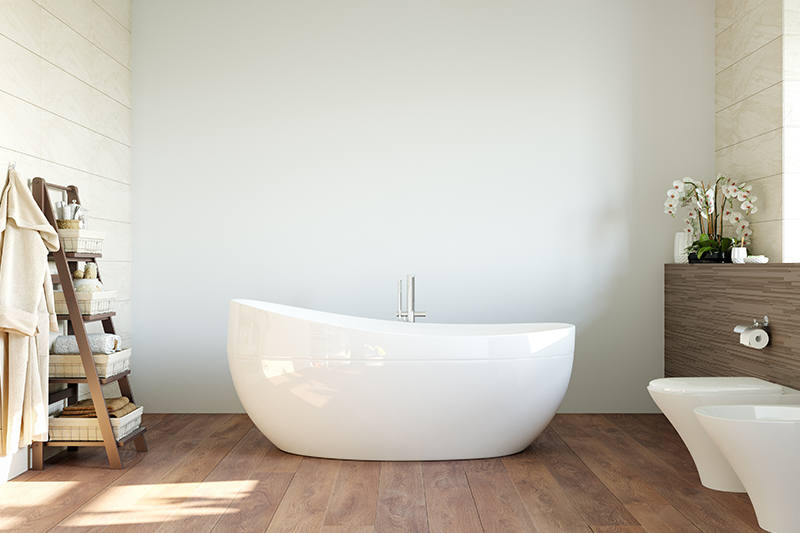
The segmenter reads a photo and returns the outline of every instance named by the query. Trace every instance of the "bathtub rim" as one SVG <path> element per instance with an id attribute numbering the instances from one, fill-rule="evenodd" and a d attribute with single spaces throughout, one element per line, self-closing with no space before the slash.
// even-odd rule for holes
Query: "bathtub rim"
<path id="1" fill-rule="evenodd" d="M 453 337 L 502 337 L 568 329 L 574 335 L 576 328 L 574 324 L 553 322 L 530 323 L 468 324 L 461 323 L 457 324 L 420 322 L 413 323 L 353 316 L 249 299 L 236 298 L 230 300 L 230 309 L 236 304 L 311 323 L 335 327 L 390 334 Z"/>

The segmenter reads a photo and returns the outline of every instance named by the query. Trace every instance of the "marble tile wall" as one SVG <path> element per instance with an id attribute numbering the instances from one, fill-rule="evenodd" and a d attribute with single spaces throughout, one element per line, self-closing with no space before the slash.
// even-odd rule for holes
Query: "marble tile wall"
<path id="1" fill-rule="evenodd" d="M 800 0 L 716 0 L 716 167 L 718 171 L 751 183 L 759 200 L 759 211 L 750 218 L 754 233 L 751 252 L 767 254 L 773 261 L 800 262 L 800 181 Z"/>
<path id="2" fill-rule="evenodd" d="M 131 73 L 130 66 L 131 32 L 131 0 L 0 0 L 0 159 L 15 161 L 22 176 L 27 179 L 40 176 L 53 183 L 77 185 L 82 202 L 89 210 L 88 228 L 105 232 L 104 252 L 100 265 L 106 287 L 118 291 L 116 323 L 125 345 L 130 346 L 131 244 Z M 91 324 L 91 330 L 101 331 L 99 324 Z"/>
<path id="3" fill-rule="evenodd" d="M 783 212 L 783 261 L 788 262 L 800 262 L 800 0 L 784 0 L 784 88 L 783 93 L 784 133 L 784 163 L 782 208 Z"/>
<path id="4" fill-rule="evenodd" d="M 784 70 L 786 38 L 784 34 L 784 0 L 716 0 L 716 171 L 752 184 L 757 198 L 758 212 L 749 217 L 754 233 L 751 253 L 766 254 L 775 262 L 784 261 L 784 149 L 787 132 L 784 127 L 784 97 L 785 85 Z"/>

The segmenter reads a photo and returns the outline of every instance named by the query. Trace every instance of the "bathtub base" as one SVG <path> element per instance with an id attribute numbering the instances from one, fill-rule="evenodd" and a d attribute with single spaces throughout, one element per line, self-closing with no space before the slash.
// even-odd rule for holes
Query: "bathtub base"
<path id="1" fill-rule="evenodd" d="M 489 458 L 515 454 L 527 448 L 551 421 L 563 398 L 570 376 L 572 360 L 570 356 L 494 361 L 384 362 L 378 365 L 365 362 L 262 361 L 260 383 L 236 384 L 237 392 L 253 422 L 275 446 L 288 453 L 321 458 L 378 461 L 429 461 Z M 236 372 L 235 375 L 257 376 L 256 372 Z M 278 379 L 268 377 L 270 368 L 279 374 Z"/>

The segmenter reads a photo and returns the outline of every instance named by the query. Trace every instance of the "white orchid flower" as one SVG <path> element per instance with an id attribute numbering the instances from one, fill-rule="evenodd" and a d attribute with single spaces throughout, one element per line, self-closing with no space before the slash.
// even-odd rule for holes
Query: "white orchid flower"
<path id="1" fill-rule="evenodd" d="M 749 227 L 741 230 L 737 230 L 737 234 L 739 239 L 745 238 L 743 239 L 747 242 L 751 238 L 753 233 L 751 229 Z"/>
<path id="2" fill-rule="evenodd" d="M 730 215 L 729 220 L 730 221 L 732 225 L 738 225 L 743 219 L 743 214 L 739 212 L 735 212 Z"/>
<path id="3" fill-rule="evenodd" d="M 685 186 L 684 182 L 679 180 L 675 180 L 673 183 L 673 190 L 675 190 L 680 193 L 684 192 Z"/>
<path id="4" fill-rule="evenodd" d="M 729 220 L 732 213 L 732 208 L 730 207 L 728 207 L 724 209 L 722 213 L 723 220 Z"/>

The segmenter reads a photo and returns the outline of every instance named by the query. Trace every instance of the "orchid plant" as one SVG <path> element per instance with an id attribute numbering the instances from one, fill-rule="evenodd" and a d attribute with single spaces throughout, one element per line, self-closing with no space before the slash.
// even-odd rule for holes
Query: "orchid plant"
<path id="1" fill-rule="evenodd" d="M 751 194 L 752 186 L 746 186 L 744 182 L 735 183 L 722 174 L 718 174 L 715 182 L 707 186 L 688 177 L 673 182 L 673 187 L 668 191 L 664 211 L 674 217 L 680 208 L 689 207 L 688 215 L 684 220 L 685 224 L 684 231 L 688 233 L 691 244 L 686 251 L 697 253 L 698 259 L 708 252 L 727 252 L 738 240 L 744 245 L 750 243 L 752 235 L 750 224 L 744 217 L 758 211 L 754 203 L 758 198 Z M 735 232 L 736 238 L 723 237 L 723 226 L 724 222 L 729 222 Z M 734 208 L 738 203 L 740 211 Z"/>

